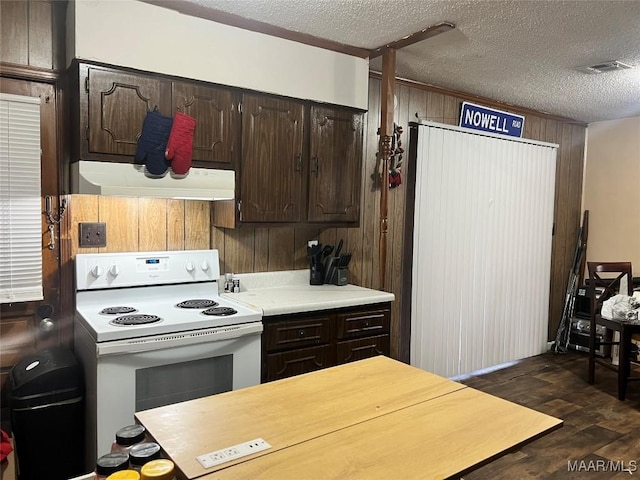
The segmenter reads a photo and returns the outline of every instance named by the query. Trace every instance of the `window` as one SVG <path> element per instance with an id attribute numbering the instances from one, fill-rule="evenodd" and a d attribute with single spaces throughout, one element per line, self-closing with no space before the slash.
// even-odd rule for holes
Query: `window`
<path id="1" fill-rule="evenodd" d="M 40 99 L 31 97 L 6 94 L 0 94 L 0 303 L 22 302 L 43 299 L 42 274 L 41 183 L 40 162 L 41 157 L 40 134 Z"/>

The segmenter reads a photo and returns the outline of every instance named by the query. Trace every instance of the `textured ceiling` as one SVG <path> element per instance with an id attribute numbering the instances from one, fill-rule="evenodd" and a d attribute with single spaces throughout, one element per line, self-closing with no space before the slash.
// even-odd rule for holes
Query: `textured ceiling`
<path id="1" fill-rule="evenodd" d="M 606 120 L 640 115 L 640 0 L 367 0 L 188 0 L 193 3 L 299 32 L 349 45 L 372 49 L 394 41 L 434 24 L 445 21 L 454 23 L 458 28 L 397 51 L 396 76 L 469 93 L 586 122 Z M 632 69 L 599 74 L 584 73 L 577 68 L 610 60 L 617 60 L 637 67 Z M 371 60 L 370 69 L 381 71 L 381 59 Z"/>

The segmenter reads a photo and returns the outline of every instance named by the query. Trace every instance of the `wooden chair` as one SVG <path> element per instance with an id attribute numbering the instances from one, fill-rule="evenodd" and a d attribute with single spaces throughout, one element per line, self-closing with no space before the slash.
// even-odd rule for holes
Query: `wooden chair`
<path id="1" fill-rule="evenodd" d="M 591 306 L 590 311 L 589 361 L 588 370 L 588 383 L 593 384 L 595 380 L 595 367 L 596 363 L 618 372 L 618 400 L 625 400 L 628 380 L 640 380 L 640 377 L 630 377 L 631 368 L 630 359 L 631 337 L 633 333 L 640 333 L 640 323 L 633 323 L 612 319 L 602 318 L 601 313 L 602 303 L 609 298 L 619 293 L 631 296 L 633 291 L 632 266 L 630 262 L 587 262 L 589 275 L 589 285 Z M 610 360 L 596 358 L 596 351 L 600 345 L 619 345 L 619 360 L 617 366 L 612 364 Z M 596 339 L 596 325 L 602 325 L 614 332 L 620 332 L 620 341 L 601 341 Z M 627 287 L 624 293 L 620 291 L 622 279 L 626 277 Z"/>

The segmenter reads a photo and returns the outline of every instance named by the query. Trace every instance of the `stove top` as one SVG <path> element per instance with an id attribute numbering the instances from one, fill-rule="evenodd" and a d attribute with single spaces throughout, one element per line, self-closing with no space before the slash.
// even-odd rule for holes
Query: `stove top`
<path id="1" fill-rule="evenodd" d="M 217 250 L 206 251 L 127 253 L 117 254 L 78 254 L 76 260 L 76 274 L 78 281 L 76 296 L 76 322 L 87 330 L 96 342 L 103 342 L 232 325 L 261 321 L 262 311 L 218 295 L 218 284 L 219 272 Z"/>

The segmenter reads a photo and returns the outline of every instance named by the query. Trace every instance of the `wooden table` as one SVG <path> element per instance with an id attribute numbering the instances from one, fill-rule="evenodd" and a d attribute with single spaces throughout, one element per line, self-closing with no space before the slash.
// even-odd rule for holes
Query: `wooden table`
<path id="1" fill-rule="evenodd" d="M 529 441 L 560 427 L 562 421 L 393 360 L 380 356 L 266 384 L 136 413 L 136 417 L 176 464 L 186 479 L 276 479 L 421 478 L 443 478 L 459 476 Z M 195 458 L 200 455 L 258 438 L 264 438 L 273 448 L 205 470 Z"/>

